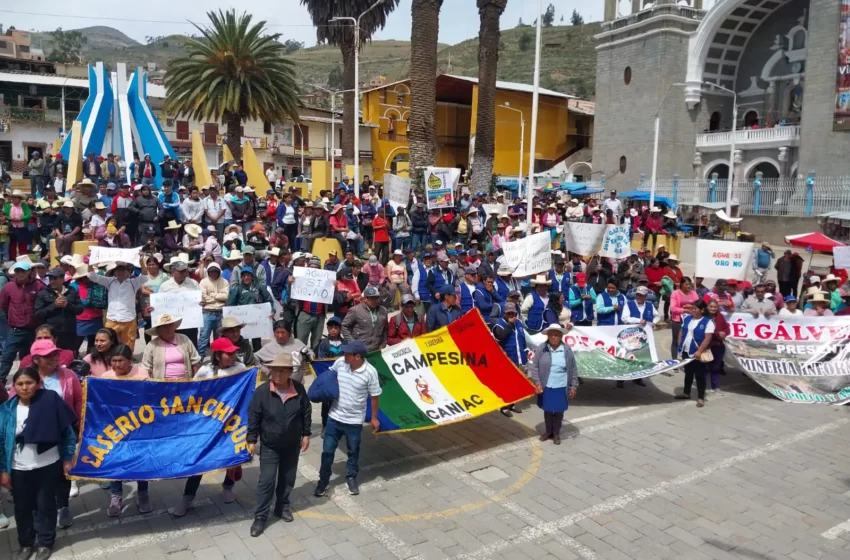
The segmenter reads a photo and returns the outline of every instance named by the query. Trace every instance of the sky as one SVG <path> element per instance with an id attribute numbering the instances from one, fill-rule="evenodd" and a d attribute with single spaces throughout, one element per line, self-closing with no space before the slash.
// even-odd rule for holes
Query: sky
<path id="1" fill-rule="evenodd" d="M 195 31 L 190 22 L 204 22 L 206 11 L 231 8 L 234 4 L 212 0 L 146 0 L 142 5 L 135 2 L 108 0 L 43 0 L 37 4 L 11 3 L 0 9 L 0 24 L 26 30 L 45 31 L 57 28 L 70 29 L 95 25 L 103 25 L 116 28 L 137 41 L 144 42 L 144 37 L 188 33 Z M 298 0 L 254 0 L 237 6 L 237 10 L 247 10 L 257 18 L 265 19 L 272 31 L 282 33 L 285 39 L 291 38 L 305 43 L 307 47 L 316 45 L 316 34 L 307 11 Z M 478 15 L 475 0 L 445 0 L 441 11 L 439 41 L 446 44 L 456 44 L 476 36 L 478 31 Z M 543 0 L 544 7 L 551 3 L 555 8 L 557 25 L 562 14 L 567 25 L 573 10 L 577 9 L 586 22 L 602 20 L 604 2 L 600 0 Z M 411 0 L 403 0 L 389 17 L 385 29 L 376 34 L 375 39 L 409 40 L 411 29 Z M 531 24 L 536 17 L 537 2 L 533 0 L 509 0 L 501 21 L 501 28 L 514 28 L 521 17 L 525 24 Z"/>

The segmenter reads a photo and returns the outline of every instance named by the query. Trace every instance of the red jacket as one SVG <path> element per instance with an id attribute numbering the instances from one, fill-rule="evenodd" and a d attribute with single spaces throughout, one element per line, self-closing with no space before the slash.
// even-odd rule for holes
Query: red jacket
<path id="1" fill-rule="evenodd" d="M 388 324 L 387 345 L 395 345 L 407 339 L 416 337 L 426 333 L 425 319 L 414 312 L 414 326 L 412 334 L 405 319 L 403 318 L 401 312 L 397 315 L 388 320 Z"/>
<path id="2" fill-rule="evenodd" d="M 18 285 L 13 279 L 4 285 L 0 292 L 0 310 L 6 313 L 9 328 L 35 329 L 39 323 L 35 315 L 34 307 L 37 293 L 46 287 L 41 281 L 33 280 L 23 286 Z"/>

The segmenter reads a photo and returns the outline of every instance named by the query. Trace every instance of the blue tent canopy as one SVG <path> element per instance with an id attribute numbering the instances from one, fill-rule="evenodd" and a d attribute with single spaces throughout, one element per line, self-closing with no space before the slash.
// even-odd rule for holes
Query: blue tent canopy
<path id="1" fill-rule="evenodd" d="M 573 190 L 569 194 L 576 195 L 589 195 L 601 193 L 605 190 L 603 189 L 591 189 L 586 187 L 581 189 Z"/>
<path id="2" fill-rule="evenodd" d="M 496 182 L 496 188 L 507 190 L 511 192 L 518 192 L 518 182 L 516 178 L 512 179 L 501 177 L 499 177 Z"/>
<path id="3" fill-rule="evenodd" d="M 637 201 L 650 201 L 650 192 L 634 190 L 620 193 L 618 193 L 618 198 L 631 198 Z M 666 197 L 655 195 L 655 202 L 664 204 L 671 209 L 676 207 L 672 200 Z"/>

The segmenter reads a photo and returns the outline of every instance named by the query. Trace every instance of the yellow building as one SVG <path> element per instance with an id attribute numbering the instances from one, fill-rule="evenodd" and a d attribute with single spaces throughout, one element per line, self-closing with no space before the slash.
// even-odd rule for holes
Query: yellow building
<path id="1" fill-rule="evenodd" d="M 436 133 L 438 148 L 435 165 L 443 167 L 457 167 L 466 172 L 469 168 L 474 149 L 478 92 L 477 78 L 448 75 L 441 75 L 436 78 L 437 94 Z M 406 126 L 410 116 L 410 80 L 404 80 L 363 91 L 362 122 L 379 126 L 372 130 L 373 167 L 371 175 L 378 180 L 386 173 L 395 173 L 398 162 L 409 162 L 409 149 Z M 592 146 L 592 116 L 574 111 L 575 97 L 540 87 L 539 109 L 535 168 L 537 172 L 545 171 L 583 150 L 580 160 L 589 161 L 588 149 Z M 528 175 L 532 98 L 532 85 L 498 81 L 496 96 L 496 137 L 494 174 L 515 177 L 519 171 L 521 118 L 525 120 L 523 174 Z"/>

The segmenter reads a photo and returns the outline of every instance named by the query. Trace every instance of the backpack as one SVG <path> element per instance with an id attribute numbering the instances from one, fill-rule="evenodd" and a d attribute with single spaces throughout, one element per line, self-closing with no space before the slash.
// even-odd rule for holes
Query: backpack
<path id="1" fill-rule="evenodd" d="M 758 268 L 768 268 L 770 264 L 770 255 L 768 252 L 758 248 L 757 253 L 757 264 Z"/>

